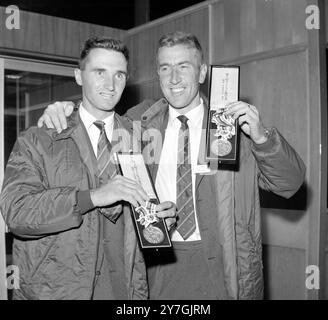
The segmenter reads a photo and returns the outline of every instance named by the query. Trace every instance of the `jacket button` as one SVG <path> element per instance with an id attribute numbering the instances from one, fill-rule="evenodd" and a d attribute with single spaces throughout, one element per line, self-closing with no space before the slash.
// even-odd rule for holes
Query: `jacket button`
<path id="1" fill-rule="evenodd" d="M 100 271 L 96 271 L 96 275 L 98 276 L 102 273 Z"/>
<path id="2" fill-rule="evenodd" d="M 148 117 L 144 116 L 143 115 L 142 120 L 147 120 L 147 118 Z"/>

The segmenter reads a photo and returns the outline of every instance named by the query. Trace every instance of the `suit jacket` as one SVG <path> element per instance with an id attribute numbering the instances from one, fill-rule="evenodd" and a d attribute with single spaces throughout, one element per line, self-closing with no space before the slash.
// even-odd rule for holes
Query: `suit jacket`
<path id="1" fill-rule="evenodd" d="M 298 155 L 275 128 L 271 128 L 268 141 L 261 145 L 256 145 L 242 133 L 240 144 L 239 167 L 232 170 L 220 167 L 209 175 L 197 175 L 196 182 L 196 207 L 203 244 L 203 248 L 214 282 L 219 275 L 217 268 L 219 264 L 218 247 L 222 248 L 225 283 L 229 298 L 236 299 L 261 299 L 263 295 L 262 252 L 260 216 L 259 187 L 287 198 L 292 196 L 299 188 L 304 181 L 305 173 L 304 163 Z M 126 117 L 131 120 L 141 119 L 139 138 L 143 147 L 143 153 L 145 160 L 149 165 L 152 176 L 155 181 L 168 119 L 168 103 L 164 98 L 155 102 L 148 100 L 127 111 Z M 203 133 L 200 146 L 199 163 L 203 163 L 205 152 L 205 129 Z M 206 110 L 202 128 L 206 128 L 207 112 Z"/>

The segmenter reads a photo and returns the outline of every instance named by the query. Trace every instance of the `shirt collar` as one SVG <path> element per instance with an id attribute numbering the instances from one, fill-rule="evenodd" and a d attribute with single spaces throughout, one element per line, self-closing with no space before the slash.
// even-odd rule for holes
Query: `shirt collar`
<path id="1" fill-rule="evenodd" d="M 79 111 L 80 117 L 87 130 L 89 130 L 97 119 L 84 108 L 82 103 L 81 102 L 79 109 Z M 104 119 L 102 120 L 105 124 L 105 128 L 110 128 L 111 124 L 112 126 L 114 122 L 114 111 L 113 113 Z"/>
<path id="2" fill-rule="evenodd" d="M 204 111 L 204 104 L 202 98 L 200 98 L 200 104 L 191 110 L 186 113 L 185 116 L 189 119 L 188 124 L 190 126 L 197 126 L 202 123 Z M 181 123 L 179 119 L 176 118 L 181 115 L 177 110 L 170 105 L 169 106 L 169 122 L 172 126 L 174 123 L 179 124 Z"/>

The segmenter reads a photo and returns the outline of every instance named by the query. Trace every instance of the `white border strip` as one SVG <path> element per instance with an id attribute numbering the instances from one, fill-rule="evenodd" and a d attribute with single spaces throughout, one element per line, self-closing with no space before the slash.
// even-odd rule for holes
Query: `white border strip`
<path id="1" fill-rule="evenodd" d="M 5 224 L 1 214 L 0 215 L 0 300 L 7 300 L 6 272 L 6 258 L 5 237 Z M 0 146 L 5 146 L 4 145 L 4 86 L 4 60 L 0 58 Z M 3 180 L 4 168 L 4 151 L 3 147 L 0 150 L 0 191 L 1 189 Z"/>

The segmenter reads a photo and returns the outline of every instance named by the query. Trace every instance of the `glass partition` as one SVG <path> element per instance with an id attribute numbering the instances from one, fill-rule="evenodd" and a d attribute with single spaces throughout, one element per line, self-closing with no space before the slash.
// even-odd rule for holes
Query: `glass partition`
<path id="1" fill-rule="evenodd" d="M 0 58 L 0 189 L 2 185 L 4 170 L 15 141 L 20 132 L 31 126 L 36 125 L 39 118 L 42 114 L 44 109 L 47 105 L 56 101 L 71 100 L 76 100 L 80 98 L 81 94 L 81 88 L 75 83 L 74 74 L 74 66 L 35 62 L 35 61 L 18 60 L 6 58 Z M 13 237 L 10 233 L 5 234 L 5 224 L 0 214 L 0 299 L 6 299 L 11 297 L 11 288 L 6 286 L 10 274 L 6 274 L 13 268 L 7 268 L 12 265 L 11 254 L 12 241 Z"/>
<path id="2" fill-rule="evenodd" d="M 37 121 L 42 114 L 45 107 L 50 103 L 55 101 L 74 100 L 79 97 L 80 91 L 80 87 L 76 85 L 75 81 L 72 77 L 66 76 L 54 75 L 35 72 L 6 69 L 4 71 L 4 149 L 4 159 L 6 164 L 13 146 L 17 137 L 21 131 L 29 127 L 37 124 Z"/>

